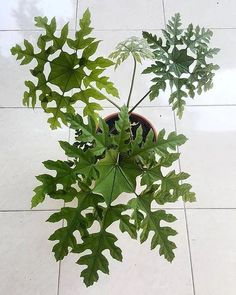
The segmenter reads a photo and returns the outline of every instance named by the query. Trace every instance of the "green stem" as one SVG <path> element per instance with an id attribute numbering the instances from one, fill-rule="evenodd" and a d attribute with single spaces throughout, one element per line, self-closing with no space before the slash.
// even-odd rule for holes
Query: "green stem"
<path id="1" fill-rule="evenodd" d="M 134 67 L 132 77 L 130 89 L 128 98 L 127 103 L 127 107 L 129 107 L 131 96 L 133 88 L 135 76 L 136 70 L 136 65 L 137 63 L 135 58 L 133 56 L 134 62 Z"/>
<path id="2" fill-rule="evenodd" d="M 121 110 L 121 109 L 117 104 L 107 97 L 106 96 L 106 100 L 110 102 L 112 104 L 118 109 Z"/>
<path id="3" fill-rule="evenodd" d="M 130 113 L 132 113 L 141 102 L 151 93 L 151 90 L 149 90 L 138 102 L 129 112 Z"/>
<path id="4" fill-rule="evenodd" d="M 115 106 L 116 108 L 120 110 L 122 108 L 118 107 L 120 106 L 118 105 L 109 98 L 102 93 L 103 96 L 105 96 L 105 99 Z M 89 86 L 99 92 L 101 92 L 99 90 L 94 87 L 90 84 L 89 85 Z"/>

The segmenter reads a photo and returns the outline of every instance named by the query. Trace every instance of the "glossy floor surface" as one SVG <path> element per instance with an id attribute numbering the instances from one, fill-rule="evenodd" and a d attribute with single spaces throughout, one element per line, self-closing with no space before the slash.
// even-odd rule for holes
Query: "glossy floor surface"
<path id="1" fill-rule="evenodd" d="M 0 13 L 0 257 L 0 295 L 116 295 L 120 294 L 141 295 L 234 295 L 236 291 L 236 101 L 236 1 L 230 0 L 64 0 L 9 0 L 2 3 Z M 197 202 L 186 206 L 179 202 L 166 208 L 179 218 L 174 227 L 179 233 L 174 239 L 178 247 L 176 251 L 176 258 L 171 265 L 158 256 L 157 251 L 150 251 L 149 246 L 129 239 L 125 234 L 119 234 L 119 244 L 123 250 L 124 262 L 120 263 L 112 261 L 110 265 L 110 277 L 102 274 L 99 282 L 89 289 L 85 288 L 80 277 L 81 268 L 74 263 L 78 257 L 71 255 L 61 263 L 56 263 L 51 252 L 52 245 L 47 239 L 56 226 L 44 222 L 52 211 L 58 210 L 62 204 L 49 201 L 35 210 L 30 211 L 30 201 L 33 189 L 37 183 L 34 176 L 45 172 L 41 162 L 48 159 L 63 159 L 64 155 L 60 149 L 57 140 L 69 140 L 69 130 L 65 127 L 52 132 L 46 122 L 48 118 L 39 107 L 33 111 L 22 106 L 21 100 L 24 89 L 24 81 L 29 78 L 29 67 L 20 67 L 8 50 L 16 43 L 21 43 L 24 38 L 34 42 L 40 33 L 35 29 L 33 18 L 37 15 L 56 16 L 60 27 L 66 22 L 70 22 L 71 34 L 78 25 L 78 19 L 87 7 L 91 9 L 93 25 L 97 38 L 103 40 L 99 49 L 99 54 L 108 55 L 114 48 L 116 43 L 130 36 L 141 36 L 142 30 L 148 30 L 159 35 L 167 20 L 176 12 L 180 12 L 184 26 L 190 22 L 213 29 L 212 46 L 222 48 L 215 60 L 221 67 L 215 78 L 215 85 L 213 89 L 194 100 L 188 99 L 185 114 L 180 122 L 168 105 L 168 94 L 161 94 L 159 98 L 151 103 L 145 101 L 136 111 L 147 117 L 159 130 L 163 128 L 185 134 L 189 140 L 181 149 L 182 154 L 179 164 L 176 168 L 190 173 L 193 186 L 197 196 Z M 131 60 L 117 70 L 108 72 L 119 88 L 122 99 L 127 96 L 132 71 Z M 146 92 L 149 86 L 148 78 L 140 75 L 136 81 L 132 105 Z M 114 111 L 108 104 L 104 104 L 104 115 Z"/>

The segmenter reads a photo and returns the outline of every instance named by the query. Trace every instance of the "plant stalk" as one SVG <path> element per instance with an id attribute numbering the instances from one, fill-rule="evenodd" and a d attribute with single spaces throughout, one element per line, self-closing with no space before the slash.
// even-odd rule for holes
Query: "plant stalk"
<path id="1" fill-rule="evenodd" d="M 109 98 L 103 94 L 105 97 L 105 99 L 115 106 L 116 108 L 120 110 L 121 109 L 118 104 L 117 104 L 114 102 Z M 89 86 L 99 92 L 101 92 L 99 90 L 94 87 L 90 84 L 89 85 Z"/>
<path id="2" fill-rule="evenodd" d="M 137 63 L 135 58 L 133 56 L 134 61 L 134 65 L 132 77 L 130 89 L 128 98 L 127 102 L 127 106 L 128 108 L 130 104 L 131 96 L 133 88 L 134 82 L 136 71 L 136 65 Z"/>
<path id="3" fill-rule="evenodd" d="M 119 104 L 117 104 L 107 97 L 106 96 L 106 100 L 110 102 L 112 104 L 118 109 L 120 110 L 121 108 L 117 105 Z"/>
<path id="4" fill-rule="evenodd" d="M 129 113 L 133 112 L 140 103 L 151 93 L 151 90 L 149 90 L 138 102 L 129 112 Z"/>

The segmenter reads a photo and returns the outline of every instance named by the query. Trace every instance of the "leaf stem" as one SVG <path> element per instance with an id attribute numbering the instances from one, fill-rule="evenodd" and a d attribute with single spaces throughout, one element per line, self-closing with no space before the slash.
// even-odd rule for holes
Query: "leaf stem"
<path id="1" fill-rule="evenodd" d="M 117 105 L 119 104 L 117 104 L 107 97 L 106 96 L 106 100 L 110 102 L 112 104 L 118 109 L 121 110 L 121 108 Z"/>
<path id="2" fill-rule="evenodd" d="M 120 110 L 121 108 L 120 109 L 119 105 L 114 102 L 109 98 L 102 93 L 102 94 L 105 98 L 105 99 L 115 106 L 116 108 Z M 90 84 L 89 85 L 90 87 L 101 93 L 101 92 Z"/>
<path id="3" fill-rule="evenodd" d="M 132 113 L 141 102 L 151 93 L 151 90 L 149 90 L 138 102 L 129 112 L 130 113 Z"/>
<path id="4" fill-rule="evenodd" d="M 134 82 L 136 71 L 136 67 L 137 63 L 135 58 L 134 57 L 133 55 L 134 65 L 132 77 L 130 89 L 128 98 L 127 103 L 127 107 L 129 107 L 131 96 L 133 88 Z"/>

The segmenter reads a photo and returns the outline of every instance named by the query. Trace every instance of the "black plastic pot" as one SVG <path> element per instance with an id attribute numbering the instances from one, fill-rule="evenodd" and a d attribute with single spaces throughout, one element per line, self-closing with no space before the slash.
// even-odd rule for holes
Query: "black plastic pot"
<path id="1" fill-rule="evenodd" d="M 136 132 L 138 127 L 141 126 L 143 130 L 143 140 L 145 141 L 147 135 L 150 130 L 152 129 L 154 134 L 154 139 L 156 142 L 157 136 L 157 134 L 155 129 L 148 119 L 136 113 L 131 113 L 130 116 L 131 125 L 131 129 L 134 139 L 136 136 Z M 114 134 L 118 133 L 117 132 L 115 128 L 115 122 L 119 119 L 118 117 L 118 113 L 114 113 L 110 115 L 106 117 L 105 116 L 105 121 L 106 121 L 109 127 L 110 133 Z"/>

